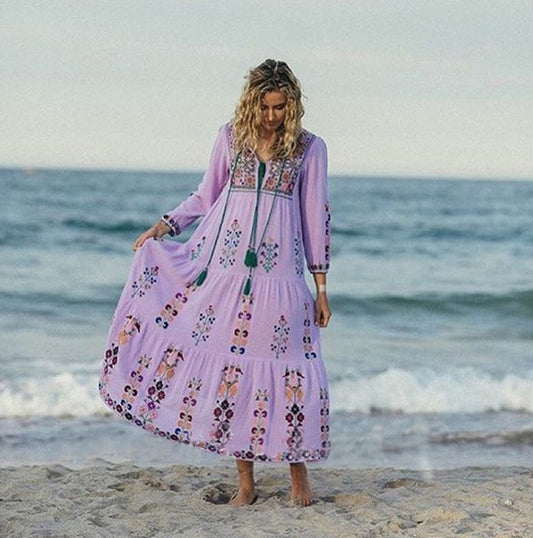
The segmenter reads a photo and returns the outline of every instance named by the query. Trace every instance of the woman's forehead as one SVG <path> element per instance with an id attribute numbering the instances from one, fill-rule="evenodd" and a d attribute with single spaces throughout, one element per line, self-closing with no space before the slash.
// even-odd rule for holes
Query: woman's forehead
<path id="1" fill-rule="evenodd" d="M 282 104 L 286 102 L 286 96 L 282 92 L 275 90 L 277 91 L 271 91 L 267 92 L 262 96 L 261 101 L 262 104 L 274 106 L 278 104 Z"/>

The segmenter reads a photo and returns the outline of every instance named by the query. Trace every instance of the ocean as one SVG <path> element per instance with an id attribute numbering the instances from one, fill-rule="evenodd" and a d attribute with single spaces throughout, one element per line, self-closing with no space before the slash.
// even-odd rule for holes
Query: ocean
<path id="1" fill-rule="evenodd" d="M 330 381 L 332 456 L 323 466 L 359 468 L 379 466 L 430 470 L 475 465 L 532 465 L 533 452 L 533 182 L 355 177 L 330 177 L 329 194 L 332 212 L 332 266 L 328 276 L 328 294 L 333 315 L 329 327 L 322 330 L 322 349 Z M 0 462 L 1 466 L 58 462 L 72 467 L 129 461 L 140 465 L 197 464 L 227 464 L 232 461 L 164 440 L 136 428 L 107 411 L 96 389 L 108 327 L 132 259 L 131 242 L 163 214 L 189 195 L 202 177 L 196 173 L 1 169 L 0 174 L 0 247 L 1 257 L 0 288 Z M 191 235 L 192 228 L 176 239 L 182 241 Z"/>

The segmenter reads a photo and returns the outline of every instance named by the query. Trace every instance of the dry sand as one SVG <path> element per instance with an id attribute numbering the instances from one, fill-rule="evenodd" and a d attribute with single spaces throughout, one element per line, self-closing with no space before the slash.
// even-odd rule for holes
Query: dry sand
<path id="1" fill-rule="evenodd" d="M 344 470 L 311 467 L 311 478 L 317 501 L 309 508 L 292 507 L 288 500 L 288 470 L 283 467 L 258 466 L 256 473 L 258 500 L 253 506 L 234 508 L 225 504 L 233 491 L 236 478 L 234 469 L 223 467 L 204 468 L 188 466 L 174 466 L 161 469 L 136 467 L 128 464 L 103 464 L 96 467 L 73 470 L 59 465 L 27 466 L 0 469 L 0 537 L 70 537 L 228 537 L 400 537 L 407 536 L 443 538 L 456 535 L 486 537 L 533 538 L 533 470 L 525 468 L 467 468 L 429 473 L 388 469 Z"/>

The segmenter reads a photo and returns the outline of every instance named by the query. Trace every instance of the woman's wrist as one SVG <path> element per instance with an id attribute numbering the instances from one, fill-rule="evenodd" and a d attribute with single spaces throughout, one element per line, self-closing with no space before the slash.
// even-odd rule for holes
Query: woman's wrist
<path id="1" fill-rule="evenodd" d="M 171 226 L 163 219 L 160 219 L 154 226 L 155 229 L 163 233 L 170 233 L 172 230 Z"/>
<path id="2" fill-rule="evenodd" d="M 317 285 L 317 294 L 326 294 L 327 290 L 326 284 L 321 284 Z"/>

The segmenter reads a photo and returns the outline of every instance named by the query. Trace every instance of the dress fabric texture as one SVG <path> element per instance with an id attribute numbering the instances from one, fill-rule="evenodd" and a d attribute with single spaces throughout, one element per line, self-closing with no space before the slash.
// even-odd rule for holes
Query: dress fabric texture
<path id="1" fill-rule="evenodd" d="M 252 149 L 237 150 L 231 122 L 220 128 L 206 173 L 195 192 L 162 218 L 177 236 L 199 217 L 204 217 L 186 242 L 151 238 L 136 252 L 110 326 L 99 386 L 105 404 L 129 421 L 160 436 L 220 454 L 253 461 L 278 462 L 318 461 L 329 457 L 329 403 L 327 378 L 321 353 L 319 328 L 314 324 L 314 298 L 305 281 L 304 270 L 326 273 L 329 269 L 330 245 L 330 211 L 327 192 L 327 150 L 323 139 L 305 130 L 301 132 L 297 154 L 287 160 L 275 158 L 262 165 Z M 256 267 L 244 263 L 249 245 L 255 246 Z"/>

